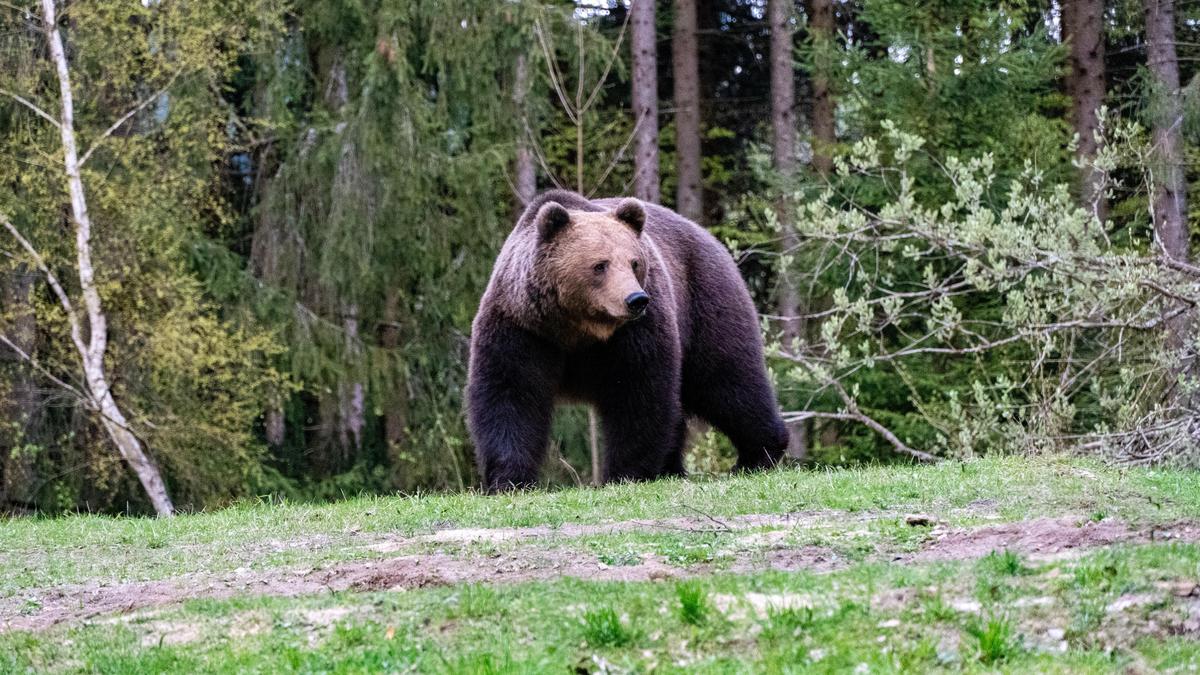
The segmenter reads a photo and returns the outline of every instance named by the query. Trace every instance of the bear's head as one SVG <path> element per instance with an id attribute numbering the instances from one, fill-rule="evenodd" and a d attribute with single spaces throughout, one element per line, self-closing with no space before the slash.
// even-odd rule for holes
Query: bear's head
<path id="1" fill-rule="evenodd" d="M 608 339 L 621 326 L 644 315 L 651 300 L 644 288 L 647 267 L 641 237 L 646 216 L 643 206 L 636 199 L 625 199 L 609 212 L 570 211 L 554 201 L 541 206 L 534 219 L 539 245 L 539 269 L 544 283 L 554 289 L 563 319 L 572 332 L 603 341 Z"/>

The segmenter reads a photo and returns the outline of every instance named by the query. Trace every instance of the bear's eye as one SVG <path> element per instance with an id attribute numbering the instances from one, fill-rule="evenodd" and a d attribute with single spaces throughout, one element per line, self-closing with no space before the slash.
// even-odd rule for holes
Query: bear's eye
<path id="1" fill-rule="evenodd" d="M 601 261 L 592 266 L 593 272 L 598 275 L 604 273 L 607 269 L 608 265 L 608 261 Z"/>
<path id="2" fill-rule="evenodd" d="M 632 270 L 636 273 L 638 271 L 639 267 L 639 261 L 635 260 L 634 259 L 631 263 Z"/>

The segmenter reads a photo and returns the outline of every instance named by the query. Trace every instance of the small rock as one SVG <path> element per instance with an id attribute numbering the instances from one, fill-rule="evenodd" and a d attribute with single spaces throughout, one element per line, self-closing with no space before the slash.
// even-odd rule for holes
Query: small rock
<path id="1" fill-rule="evenodd" d="M 956 663 L 959 659 L 958 651 L 951 649 L 943 649 L 939 648 L 937 651 L 937 659 L 939 663 L 946 665 Z"/>
<path id="2" fill-rule="evenodd" d="M 982 608 L 981 602 L 969 599 L 956 599 L 949 604 L 956 611 L 967 613 L 978 613 Z"/>
<path id="3" fill-rule="evenodd" d="M 1178 582 L 1171 585 L 1171 592 L 1177 597 L 1191 597 L 1197 595 L 1197 592 L 1200 591 L 1200 586 L 1194 582 Z"/>
<path id="4" fill-rule="evenodd" d="M 1149 603 L 1153 598 L 1146 594 L 1126 594 L 1121 596 L 1106 607 L 1106 612 L 1110 614 L 1121 612 L 1127 609 Z"/>
<path id="5" fill-rule="evenodd" d="M 897 619 L 890 619 L 879 622 L 877 625 L 880 628 L 894 628 L 900 626 L 900 621 Z"/>
<path id="6" fill-rule="evenodd" d="M 1035 607 L 1041 607 L 1053 605 L 1055 601 L 1054 597 L 1044 596 L 1038 597 L 1025 597 L 1017 599 L 1013 602 L 1013 606 L 1018 608 Z"/>

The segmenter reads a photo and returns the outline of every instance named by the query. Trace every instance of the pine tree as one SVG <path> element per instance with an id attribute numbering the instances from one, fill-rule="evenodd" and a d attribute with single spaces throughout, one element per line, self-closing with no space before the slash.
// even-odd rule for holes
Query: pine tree
<path id="1" fill-rule="evenodd" d="M 674 0 L 674 29 L 672 43 L 672 57 L 675 117 L 676 173 L 677 189 L 675 210 L 697 223 L 703 220 L 703 197 L 701 168 L 701 131 L 696 0 Z"/>
<path id="2" fill-rule="evenodd" d="M 654 203 L 660 202 L 658 126 L 657 51 L 657 32 L 654 0 L 632 0 L 630 11 L 631 15 L 632 87 L 632 104 L 635 128 L 634 135 L 634 150 L 635 170 L 634 193 L 637 198 Z"/>

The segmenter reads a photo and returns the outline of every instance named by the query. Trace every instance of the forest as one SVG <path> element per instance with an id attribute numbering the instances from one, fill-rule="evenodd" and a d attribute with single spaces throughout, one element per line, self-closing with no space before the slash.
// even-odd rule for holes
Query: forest
<path id="1" fill-rule="evenodd" d="M 368 494 L 470 491 L 480 483 L 462 409 L 471 322 L 498 250 L 526 202 L 543 189 L 561 187 L 598 197 L 627 195 L 668 206 L 705 227 L 727 245 L 757 302 L 781 407 L 793 433 L 788 462 L 808 467 L 924 462 L 1009 454 L 1081 454 L 1124 465 L 1200 465 L 1200 267 L 1190 258 L 1200 205 L 1200 1 L 1180 0 L 233 0 L 1 0 L 0 25 L 0 513 L 167 513 L 205 510 L 245 500 L 316 502 Z M 555 419 L 545 485 L 586 485 L 595 479 L 596 432 L 586 409 L 572 407 Z M 724 474 L 734 462 L 727 439 L 697 427 L 687 462 L 691 474 Z"/>

